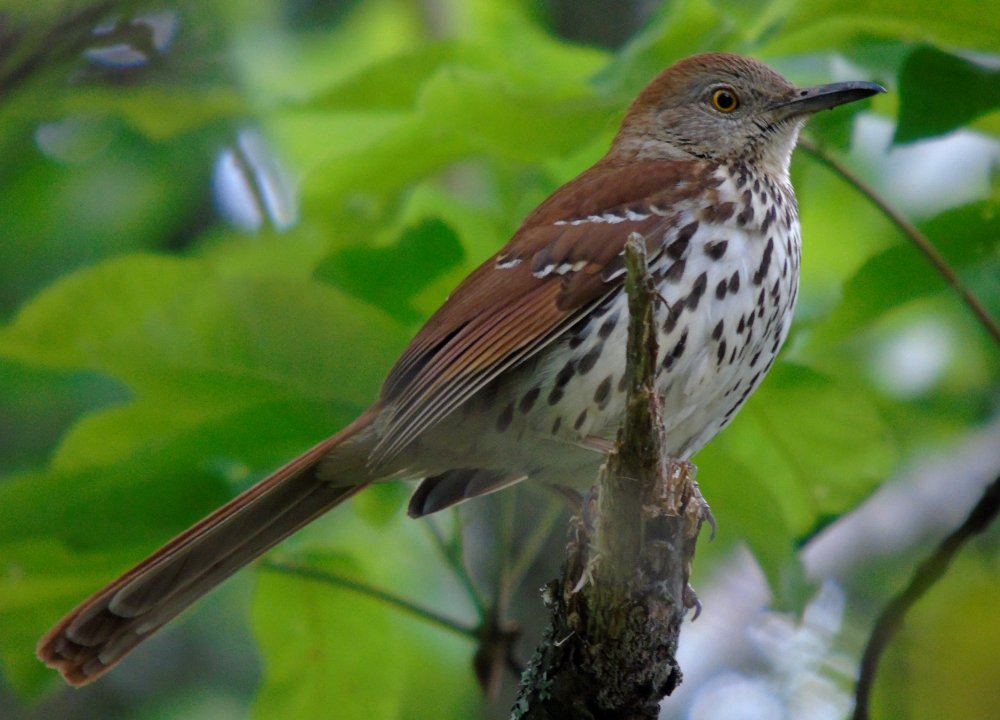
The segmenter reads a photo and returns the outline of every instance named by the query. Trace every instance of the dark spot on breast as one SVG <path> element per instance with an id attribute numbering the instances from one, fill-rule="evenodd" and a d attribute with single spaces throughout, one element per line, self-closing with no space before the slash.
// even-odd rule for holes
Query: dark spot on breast
<path id="1" fill-rule="evenodd" d="M 522 398 L 519 404 L 519 409 L 521 413 L 527 414 L 531 410 L 540 394 L 540 388 L 536 386 L 527 392 Z"/>
<path id="2" fill-rule="evenodd" d="M 555 381 L 555 387 L 559 389 L 563 388 L 569 381 L 575 373 L 575 364 L 573 360 L 569 360 L 563 367 L 556 376 Z"/>
<path id="3" fill-rule="evenodd" d="M 727 348 L 727 344 L 725 340 L 722 340 L 719 344 L 717 350 L 717 364 L 721 365 L 725 357 Z"/>
<path id="4" fill-rule="evenodd" d="M 603 340 L 607 339 L 613 332 L 618 322 L 619 315 L 617 312 L 604 320 L 598 331 L 598 337 Z"/>
<path id="5" fill-rule="evenodd" d="M 754 211 L 752 205 L 747 204 L 744 208 L 737 216 L 737 221 L 739 225 L 744 226 L 751 222 L 754 216 Z"/>
<path id="6" fill-rule="evenodd" d="M 732 216 L 735 211 L 735 202 L 723 202 L 704 207 L 701 212 L 701 219 L 711 224 L 722 224 Z"/>
<path id="7" fill-rule="evenodd" d="M 671 259 L 678 260 L 686 253 L 691 239 L 697 231 L 699 224 L 697 220 L 686 225 L 679 230 L 676 238 L 666 249 L 666 253 Z"/>
<path id="8" fill-rule="evenodd" d="M 776 210 L 774 206 L 771 206 L 768 210 L 761 225 L 761 233 L 766 233 L 773 222 L 776 216 Z"/>
<path id="9" fill-rule="evenodd" d="M 578 364 L 577 370 L 581 376 L 589 372 L 596 364 L 603 350 L 603 342 L 597 344 L 594 348 L 581 358 Z"/>
<path id="10" fill-rule="evenodd" d="M 617 391 L 620 393 L 624 393 L 626 389 L 627 385 L 627 374 L 623 374 L 619 380 L 617 384 Z"/>
<path id="11" fill-rule="evenodd" d="M 725 298 L 727 291 L 727 280 L 723 279 L 718 284 L 716 288 L 715 294 L 717 299 L 721 300 Z"/>
<path id="12" fill-rule="evenodd" d="M 758 351 L 752 356 L 751 360 L 750 365 L 751 368 L 756 366 L 757 362 L 758 362 L 762 351 Z"/>
<path id="13" fill-rule="evenodd" d="M 685 351 L 686 343 L 688 336 L 688 330 L 686 327 L 681 335 L 681 336 L 671 351 L 670 355 L 675 359 L 680 358 Z"/>
<path id="14" fill-rule="evenodd" d="M 773 237 L 769 237 L 759 265 L 753 277 L 753 283 L 758 286 L 762 283 L 768 272 L 774 247 L 774 242 Z"/>
<path id="15" fill-rule="evenodd" d="M 734 293 L 738 291 L 740 286 L 740 277 L 738 269 L 737 271 L 734 271 L 728 282 L 728 289 L 730 293 Z"/>
<path id="16" fill-rule="evenodd" d="M 586 421 L 588 413 L 587 409 L 584 409 L 580 414 L 576 420 L 574 424 L 574 430 L 579 431 L 582 427 Z"/>
<path id="17" fill-rule="evenodd" d="M 702 272 L 695 281 L 689 294 L 686 300 L 686 304 L 688 309 L 692 310 L 696 309 L 707 287 L 707 272 Z"/>
<path id="18" fill-rule="evenodd" d="M 759 178 L 755 178 L 753 185 L 753 192 L 758 193 L 760 192 L 761 186 Z"/>
<path id="19" fill-rule="evenodd" d="M 724 330 L 724 320 L 720 319 L 719 321 L 713 330 L 712 335 L 712 339 L 717 340 L 721 337 Z"/>
<path id="20" fill-rule="evenodd" d="M 496 430 L 501 433 L 505 431 L 510 425 L 512 421 L 514 412 L 513 403 L 509 403 L 498 416 L 496 424 Z"/>
<path id="21" fill-rule="evenodd" d="M 739 163 L 731 173 L 736 176 L 736 188 L 742 188 L 748 181 L 749 177 L 747 168 L 745 164 Z"/>
<path id="22" fill-rule="evenodd" d="M 707 255 L 714 260 L 720 260 L 725 254 L 728 244 L 728 240 L 718 240 L 707 243 L 704 250 L 706 255 Z"/>
<path id="23" fill-rule="evenodd" d="M 745 321 L 743 316 L 741 315 L 737 328 L 737 333 L 742 334 L 746 326 Z"/>
<path id="24" fill-rule="evenodd" d="M 559 387 L 554 387 L 548 396 L 547 401 L 549 405 L 555 405 L 562 399 L 563 395 L 563 390 Z"/>
<path id="25" fill-rule="evenodd" d="M 558 433 L 561 426 L 561 420 L 562 420 L 561 416 L 557 416 L 554 422 L 552 427 L 551 434 L 555 435 Z"/>
<path id="26" fill-rule="evenodd" d="M 679 282 L 683 277 L 686 266 L 686 259 L 683 258 L 671 264 L 664 276 L 665 280 L 674 283 Z"/>
<path id="27" fill-rule="evenodd" d="M 679 319 L 683 311 L 685 306 L 683 302 L 676 302 L 668 309 L 663 326 L 664 333 L 669 334 L 674 330 Z"/>
<path id="28" fill-rule="evenodd" d="M 612 376 L 608 375 L 598 386 L 594 395 L 594 402 L 597 403 L 599 409 L 602 410 L 606 407 L 610 399 L 610 395 Z"/>

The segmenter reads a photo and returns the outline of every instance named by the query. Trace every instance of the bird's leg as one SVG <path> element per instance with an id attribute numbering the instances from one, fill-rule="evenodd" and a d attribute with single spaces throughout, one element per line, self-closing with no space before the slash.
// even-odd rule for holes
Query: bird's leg
<path id="1" fill-rule="evenodd" d="M 714 540 L 717 533 L 717 522 L 709 504 L 701 492 L 697 480 L 692 480 L 693 490 L 691 501 L 694 503 L 697 514 L 696 526 L 694 532 L 698 531 L 703 523 L 707 522 L 711 528 L 710 540 Z"/>

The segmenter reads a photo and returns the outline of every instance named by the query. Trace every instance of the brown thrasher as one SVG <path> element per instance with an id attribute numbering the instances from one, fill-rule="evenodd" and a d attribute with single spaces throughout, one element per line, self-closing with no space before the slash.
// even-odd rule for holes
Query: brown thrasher
<path id="1" fill-rule="evenodd" d="M 885 92 L 873 82 L 845 82 L 799 90 L 763 63 L 731 54 L 705 54 L 682 60 L 661 73 L 633 102 L 608 153 L 592 167 L 560 188 L 529 215 L 508 244 L 471 274 L 423 327 L 391 371 L 376 402 L 355 421 L 197 523 L 69 613 L 39 642 L 38 656 L 76 686 L 89 683 L 120 661 L 130 650 L 227 577 L 306 524 L 375 481 L 423 477 L 410 502 L 409 514 L 418 517 L 529 478 L 554 485 L 590 484 L 623 415 L 627 301 L 622 290 L 624 241 L 634 232 L 646 238 L 651 271 L 660 293 L 658 390 L 662 395 L 669 453 L 688 459 L 726 425 L 768 372 L 788 331 L 799 282 L 800 230 L 788 165 L 801 128 L 810 113 Z"/>

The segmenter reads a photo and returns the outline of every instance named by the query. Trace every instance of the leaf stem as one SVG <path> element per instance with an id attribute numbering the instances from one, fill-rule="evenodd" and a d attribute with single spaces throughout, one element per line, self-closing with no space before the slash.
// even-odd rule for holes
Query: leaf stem
<path id="1" fill-rule="evenodd" d="M 261 564 L 264 569 L 290 576 L 299 577 L 324 583 L 352 591 L 375 600 L 380 601 L 419 618 L 429 623 L 474 640 L 478 638 L 477 629 L 456 621 L 395 594 L 331 572 L 292 563 L 268 559 Z"/>
<path id="2" fill-rule="evenodd" d="M 959 295 L 981 324 L 992 337 L 996 344 L 1000 346 L 1000 324 L 989 313 L 975 294 L 965 286 L 952 267 L 931 242 L 918 228 L 895 208 L 872 186 L 857 175 L 836 157 L 826 151 L 811 139 L 801 137 L 799 145 L 806 153 L 837 174 L 870 200 L 910 241 L 927 259 L 934 268 Z"/>
<path id="3" fill-rule="evenodd" d="M 498 524 L 497 528 L 498 542 L 498 562 L 496 586 L 495 611 L 497 618 L 501 620 L 505 617 L 511 594 L 514 589 L 510 574 L 511 555 L 513 551 L 513 531 L 516 503 L 521 491 L 520 487 L 517 492 L 509 492 L 501 493 L 498 499 L 500 506 L 500 511 L 497 515 Z"/>
<path id="4" fill-rule="evenodd" d="M 450 544 L 443 536 L 440 529 L 431 518 L 426 518 L 424 524 L 432 538 L 436 547 L 447 564 L 465 590 L 473 604 L 481 623 L 486 617 L 486 607 L 462 559 L 461 544 L 461 524 L 456 512 L 456 542 Z"/>

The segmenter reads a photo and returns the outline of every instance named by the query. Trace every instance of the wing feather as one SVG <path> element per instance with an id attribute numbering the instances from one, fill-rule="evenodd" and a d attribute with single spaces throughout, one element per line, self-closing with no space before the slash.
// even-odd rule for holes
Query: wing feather
<path id="1" fill-rule="evenodd" d="M 634 161 L 625 166 L 601 163 L 558 190 L 527 218 L 510 242 L 466 279 L 416 336 L 389 375 L 380 398 L 387 411 L 379 442 L 370 459 L 375 465 L 388 461 L 427 429 L 448 415 L 501 373 L 528 359 L 559 338 L 591 309 L 622 285 L 621 257 L 626 239 L 635 231 L 645 236 L 653 253 L 658 252 L 664 235 L 678 223 L 680 206 L 689 207 L 694 196 L 705 192 L 705 179 L 711 179 L 715 166 L 700 160 L 674 161 Z"/>

